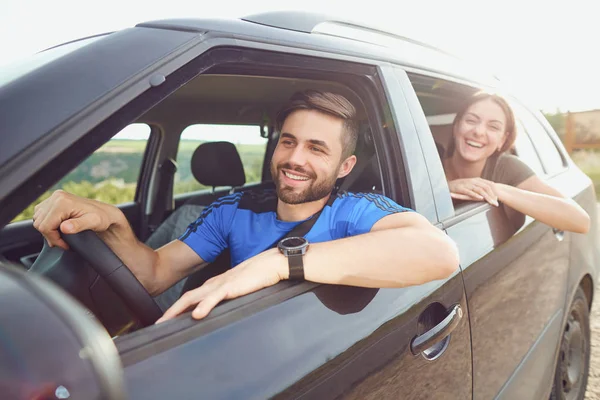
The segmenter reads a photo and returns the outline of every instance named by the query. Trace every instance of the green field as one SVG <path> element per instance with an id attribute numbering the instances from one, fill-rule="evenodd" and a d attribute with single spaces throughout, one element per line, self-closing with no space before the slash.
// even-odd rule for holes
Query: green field
<path id="1" fill-rule="evenodd" d="M 113 204 L 117 204 L 132 201 L 135 195 L 135 190 L 146 145 L 146 140 L 125 140 L 121 139 L 108 142 L 57 183 L 14 219 L 15 221 L 32 218 L 34 206 L 49 196 L 54 190 L 61 189 L 85 197 Z M 177 157 L 178 169 L 176 173 L 174 193 L 179 194 L 207 188 L 198 183 L 192 175 L 190 165 L 193 152 L 203 142 L 192 140 L 182 140 Z M 245 169 L 246 182 L 257 182 L 261 180 L 262 167 L 265 145 L 236 145 Z"/>
<path id="2" fill-rule="evenodd" d="M 129 149 L 133 152 L 142 152 L 145 148 L 147 142 L 148 141 L 144 140 L 117 139 L 119 140 L 111 140 L 101 147 L 98 151 L 104 151 L 108 150 L 108 151 L 116 149 Z"/>

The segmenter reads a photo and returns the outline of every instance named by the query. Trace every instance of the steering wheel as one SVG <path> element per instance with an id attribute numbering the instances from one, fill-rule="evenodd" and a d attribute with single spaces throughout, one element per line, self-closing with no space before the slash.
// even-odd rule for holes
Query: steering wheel
<path id="1" fill-rule="evenodd" d="M 67 253 L 72 253 L 58 248 L 50 248 L 45 241 L 44 248 L 30 269 L 31 272 L 42 274 L 48 277 L 85 303 L 96 303 L 94 308 L 102 308 L 102 304 L 98 304 L 93 299 L 102 296 L 94 295 L 94 287 L 101 277 L 131 311 L 143 326 L 149 326 L 162 316 L 162 312 L 149 293 L 113 251 L 93 231 L 87 230 L 76 234 L 60 234 L 72 250 L 89 264 L 93 270 L 86 273 L 81 262 L 77 262 Z M 86 281 L 90 285 L 84 288 Z M 109 313 L 110 309 L 104 312 Z"/>

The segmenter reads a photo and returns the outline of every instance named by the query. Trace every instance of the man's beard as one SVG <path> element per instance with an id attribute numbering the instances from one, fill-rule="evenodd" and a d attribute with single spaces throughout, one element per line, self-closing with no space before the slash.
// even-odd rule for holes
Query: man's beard
<path id="1" fill-rule="evenodd" d="M 335 174 L 317 182 L 315 174 L 307 171 L 300 167 L 292 167 L 290 163 L 285 163 L 276 168 L 272 162 L 271 167 L 271 175 L 276 187 L 278 199 L 285 203 L 295 205 L 320 200 L 331 194 L 335 185 L 337 178 Z M 281 178 L 279 173 L 282 169 L 298 172 L 308 177 L 311 181 L 310 185 L 300 192 L 296 192 L 297 188 L 286 186 L 282 187 Z"/>

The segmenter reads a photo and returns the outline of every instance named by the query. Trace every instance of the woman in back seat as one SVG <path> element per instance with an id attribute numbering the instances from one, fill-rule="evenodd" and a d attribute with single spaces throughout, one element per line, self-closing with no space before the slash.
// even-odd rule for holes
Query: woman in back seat
<path id="1" fill-rule="evenodd" d="M 466 104 L 456 116 L 453 123 L 453 137 L 443 160 L 443 164 L 452 198 L 457 200 L 486 201 L 495 206 L 503 205 L 504 213 L 517 230 L 523 225 L 525 214 L 557 229 L 586 234 L 590 226 L 589 216 L 576 202 L 563 196 L 560 192 L 545 183 L 523 162 L 517 157 L 507 153 L 514 143 L 516 136 L 515 117 L 511 108 L 505 99 L 495 94 L 479 92 L 469 99 Z"/>

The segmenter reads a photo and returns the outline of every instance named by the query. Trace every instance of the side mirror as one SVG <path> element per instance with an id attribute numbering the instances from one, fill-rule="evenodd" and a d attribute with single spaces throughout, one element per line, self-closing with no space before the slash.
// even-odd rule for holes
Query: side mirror
<path id="1" fill-rule="evenodd" d="M 104 328 L 77 302 L 47 279 L 31 274 L 26 274 L 24 270 L 4 263 L 0 263 L 0 348 L 0 391 L 2 398 L 19 399 L 126 399 L 121 361 L 114 343 Z"/>

